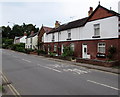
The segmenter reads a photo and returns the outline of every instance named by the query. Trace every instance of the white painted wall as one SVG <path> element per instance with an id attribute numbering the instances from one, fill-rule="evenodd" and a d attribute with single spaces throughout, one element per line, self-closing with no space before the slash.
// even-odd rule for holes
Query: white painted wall
<path id="1" fill-rule="evenodd" d="M 37 44 L 38 46 L 38 35 L 35 35 L 34 37 L 27 38 L 26 41 L 25 48 L 30 48 L 32 44 L 32 46 L 32 49 L 36 49 L 34 48 L 38 49 Z M 32 38 L 32 43 L 31 42 L 31 38 Z"/>
<path id="2" fill-rule="evenodd" d="M 94 21 L 90 22 L 88 22 L 85 26 L 85 27 L 80 28 L 80 40 L 91 39 L 96 39 L 91 37 L 94 36 L 94 24 L 100 24 L 100 38 L 98 39 L 107 38 L 118 38 L 118 17 L 116 16 L 111 17 L 107 18 Z"/>
<path id="3" fill-rule="evenodd" d="M 26 37 L 28 36 L 22 36 L 24 37 L 20 38 L 20 43 L 26 43 Z"/>
<path id="4" fill-rule="evenodd" d="M 87 24 L 83 27 L 75 28 L 71 29 L 71 38 L 72 40 L 71 41 L 78 40 L 82 40 L 93 39 L 91 40 L 96 39 L 91 37 L 94 36 L 94 24 L 98 24 L 99 22 L 100 26 L 100 38 L 96 38 L 98 39 L 109 38 L 118 38 L 118 18 L 117 16 L 113 16 L 113 17 L 106 18 L 94 21 L 93 21 L 86 23 Z M 60 37 L 59 41 L 67 41 L 68 35 L 68 34 L 67 30 L 63 30 L 65 31 L 61 31 Z M 51 41 L 52 39 L 52 32 L 51 34 L 45 35 L 44 36 L 44 42 L 53 42 Z M 55 35 L 55 42 L 58 42 L 58 32 L 56 32 Z"/>
<path id="5" fill-rule="evenodd" d="M 37 35 L 33 37 L 32 38 L 32 49 L 36 49 L 34 48 L 39 49 L 37 48 L 38 42 L 38 35 Z"/>

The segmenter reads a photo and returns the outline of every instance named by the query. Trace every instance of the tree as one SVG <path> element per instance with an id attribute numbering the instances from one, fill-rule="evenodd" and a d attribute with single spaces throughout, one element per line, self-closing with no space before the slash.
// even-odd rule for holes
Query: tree
<path id="1" fill-rule="evenodd" d="M 9 38 L 11 31 L 11 29 L 8 25 L 7 27 L 3 26 L 2 27 L 2 37 L 4 38 L 6 38 L 4 37 Z"/>
<path id="2" fill-rule="evenodd" d="M 28 36 L 29 34 L 30 36 L 30 32 L 33 31 L 36 33 L 37 31 L 38 33 L 39 28 L 36 28 L 36 25 L 31 24 L 27 24 L 23 23 L 23 25 L 21 25 L 15 24 L 11 29 L 8 25 L 7 27 L 3 26 L 2 27 L 2 37 L 5 38 L 14 39 L 15 36 L 19 36 L 17 37 L 22 36 L 23 36 L 24 32 L 26 32 Z"/>

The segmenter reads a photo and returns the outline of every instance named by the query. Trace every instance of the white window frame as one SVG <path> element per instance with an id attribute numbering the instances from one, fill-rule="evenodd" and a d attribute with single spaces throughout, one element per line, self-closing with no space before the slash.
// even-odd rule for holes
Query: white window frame
<path id="1" fill-rule="evenodd" d="M 58 45 L 54 44 L 54 51 L 57 51 L 57 46 Z"/>
<path id="2" fill-rule="evenodd" d="M 101 42 L 99 43 L 98 44 L 98 53 L 105 53 L 106 51 L 106 43 L 105 42 Z M 103 48 L 105 49 L 101 51 L 101 48 Z M 101 45 L 100 46 L 100 44 L 101 44 Z"/>
<path id="3" fill-rule="evenodd" d="M 94 24 L 94 36 L 100 36 L 100 24 Z"/>

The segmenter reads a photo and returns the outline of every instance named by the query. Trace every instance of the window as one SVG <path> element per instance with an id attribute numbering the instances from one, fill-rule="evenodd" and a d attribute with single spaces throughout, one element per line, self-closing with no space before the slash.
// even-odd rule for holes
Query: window
<path id="1" fill-rule="evenodd" d="M 67 30 L 68 34 L 68 40 L 71 40 L 71 30 Z"/>
<path id="2" fill-rule="evenodd" d="M 98 43 L 98 53 L 105 53 L 105 43 Z"/>
<path id="3" fill-rule="evenodd" d="M 55 36 L 53 32 L 52 37 L 52 41 L 56 40 L 55 39 Z"/>
<path id="4" fill-rule="evenodd" d="M 74 51 L 75 46 L 74 43 L 71 43 L 70 46 L 73 51 Z"/>
<path id="5" fill-rule="evenodd" d="M 57 51 L 57 46 L 58 45 L 54 44 L 54 51 Z"/>
<path id="6" fill-rule="evenodd" d="M 100 24 L 95 24 L 94 27 L 94 36 L 100 36 Z"/>

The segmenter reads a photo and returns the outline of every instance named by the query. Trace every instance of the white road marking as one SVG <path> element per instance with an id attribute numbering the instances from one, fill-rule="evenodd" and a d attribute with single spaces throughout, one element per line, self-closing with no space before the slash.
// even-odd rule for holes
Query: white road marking
<path id="1" fill-rule="evenodd" d="M 60 71 L 56 69 L 45 66 L 43 66 L 39 64 L 36 65 L 38 65 L 45 68 L 55 71 L 60 73 L 62 71 Z"/>
<path id="2" fill-rule="evenodd" d="M 31 63 L 31 61 L 24 59 L 21 60 Z"/>
<path id="3" fill-rule="evenodd" d="M 80 74 L 89 73 L 86 71 L 82 70 L 74 68 L 75 69 L 64 69 L 62 70 L 67 72 L 70 71 L 74 73 Z"/>
<path id="4" fill-rule="evenodd" d="M 116 90 L 120 90 L 120 89 L 114 87 L 104 84 L 96 82 L 91 80 L 86 80 L 89 82 L 100 85 L 110 88 Z"/>

